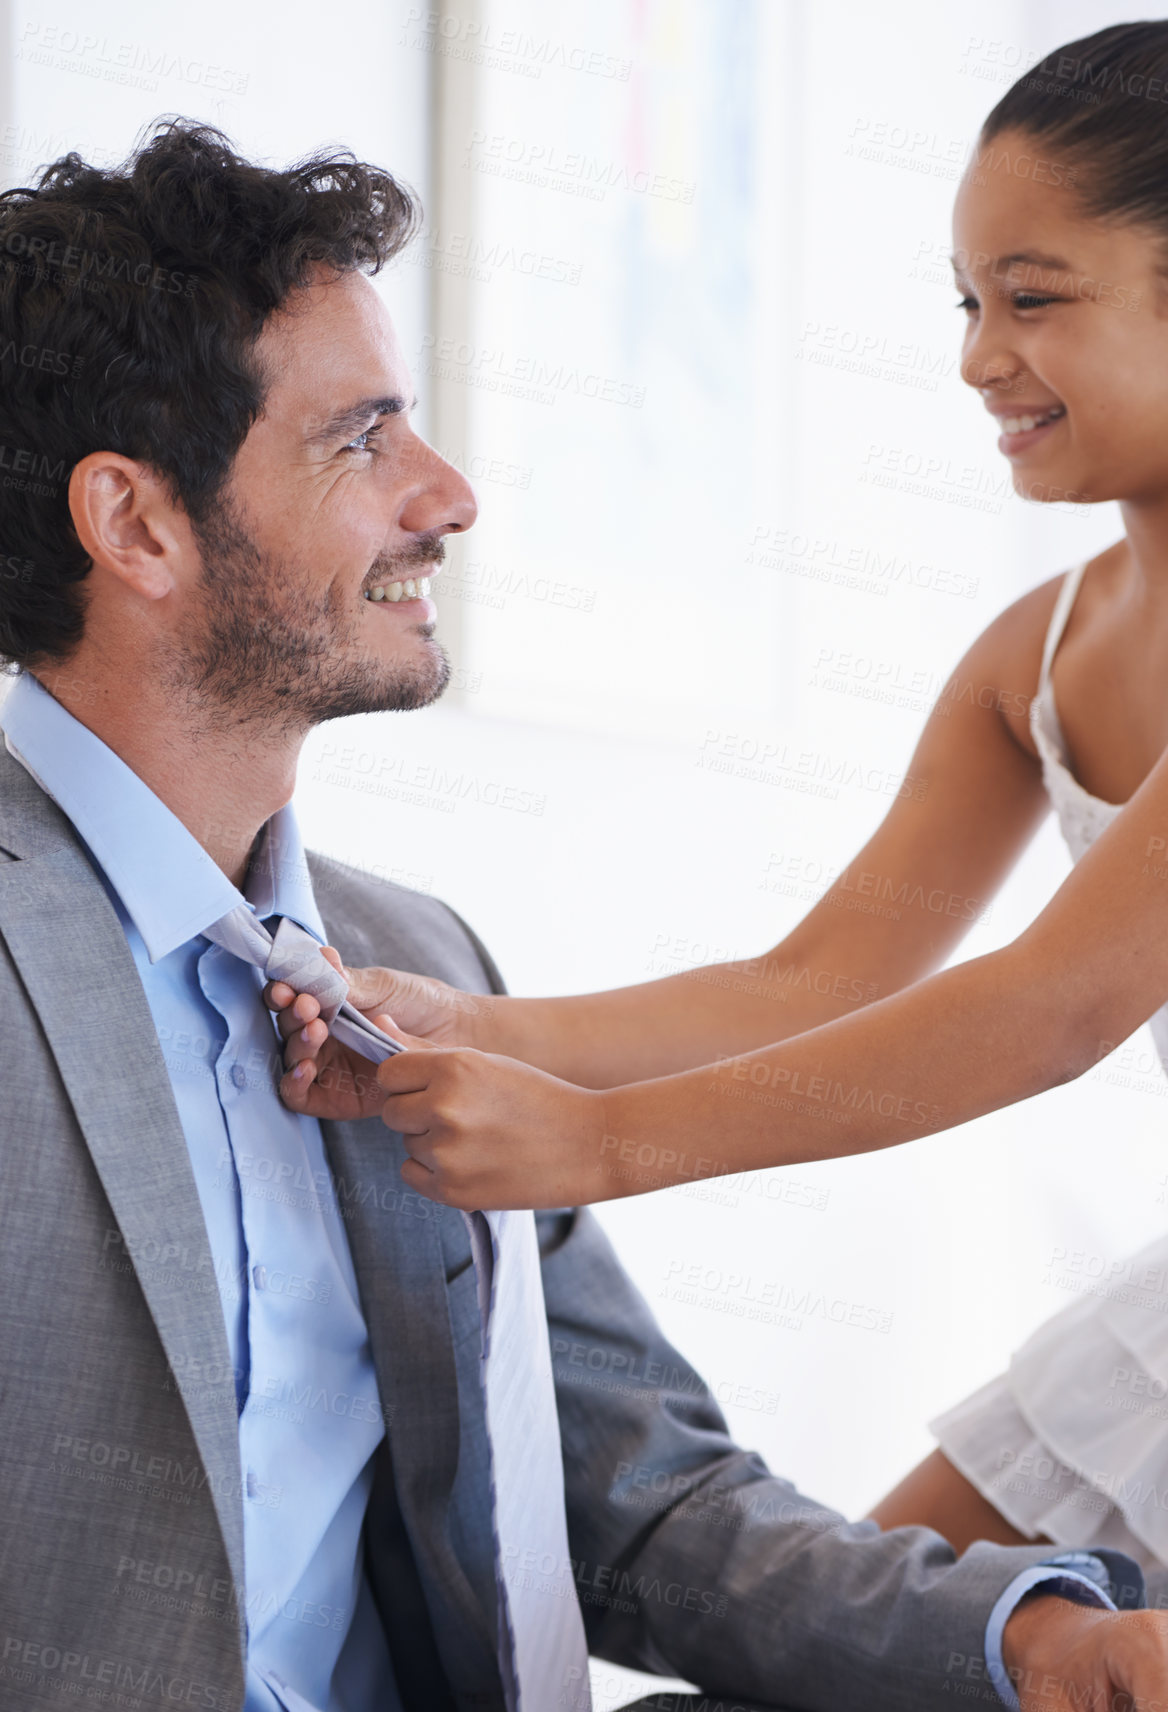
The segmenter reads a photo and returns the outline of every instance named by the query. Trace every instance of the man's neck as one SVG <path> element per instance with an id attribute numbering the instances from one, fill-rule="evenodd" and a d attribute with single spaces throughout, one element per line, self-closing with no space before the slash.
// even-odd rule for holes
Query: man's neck
<path id="1" fill-rule="evenodd" d="M 35 675 L 45 689 L 116 754 L 176 816 L 233 883 L 242 889 L 256 836 L 272 814 L 292 799 L 302 736 L 259 734 L 241 725 L 223 728 L 205 724 L 196 729 L 182 717 L 184 710 L 150 685 L 117 686 L 67 666 L 39 668 Z"/>

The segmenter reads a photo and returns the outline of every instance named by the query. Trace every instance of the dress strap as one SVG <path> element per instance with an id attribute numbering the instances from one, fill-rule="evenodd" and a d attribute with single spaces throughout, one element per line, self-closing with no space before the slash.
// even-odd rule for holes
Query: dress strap
<path id="1" fill-rule="evenodd" d="M 1055 603 L 1046 636 L 1038 686 L 1039 694 L 1044 693 L 1047 686 L 1053 657 L 1063 633 L 1089 560 L 1084 560 L 1067 572 Z"/>

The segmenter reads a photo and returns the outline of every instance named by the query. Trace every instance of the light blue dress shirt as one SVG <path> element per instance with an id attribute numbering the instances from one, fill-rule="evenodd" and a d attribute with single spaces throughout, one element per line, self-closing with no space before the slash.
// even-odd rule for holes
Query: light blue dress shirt
<path id="1" fill-rule="evenodd" d="M 364 1569 L 361 1534 L 373 1476 L 372 1457 L 386 1430 L 344 1223 L 335 1201 L 319 1123 L 284 1108 L 276 1090 L 282 1067 L 279 1035 L 261 997 L 263 974 L 204 938 L 202 930 L 245 900 L 183 824 L 122 760 L 26 672 L 19 677 L 4 704 L 2 722 L 11 749 L 66 814 L 84 843 L 123 926 L 157 1028 L 202 1207 L 225 1325 L 238 1405 L 249 1641 L 245 1712 L 393 1712 L 399 1705 L 386 1641 Z M 286 914 L 325 943 L 291 806 L 271 817 L 245 883 L 245 898 L 260 919 Z"/>
<path id="2" fill-rule="evenodd" d="M 1068 1551 L 1053 1556 L 1049 1561 L 1024 1571 L 1003 1591 L 991 1612 L 986 1635 L 986 1659 L 988 1674 L 1002 1701 L 1011 1712 L 1020 1712 L 1020 1700 L 1004 1664 L 1002 1645 L 1005 1624 L 1025 1595 L 1041 1587 L 1073 1602 L 1097 1606 L 1114 1611 L 1116 1606 L 1107 1592 L 1108 1572 L 1102 1560 L 1087 1552 Z"/>

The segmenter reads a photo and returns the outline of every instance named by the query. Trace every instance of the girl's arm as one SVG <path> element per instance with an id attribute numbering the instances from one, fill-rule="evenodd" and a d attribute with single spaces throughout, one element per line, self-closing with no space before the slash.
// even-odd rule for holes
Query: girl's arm
<path id="1" fill-rule="evenodd" d="M 1006 948 L 938 973 L 888 998 L 791 1039 L 684 1073 L 601 1091 L 579 1089 L 522 1064 L 468 1050 L 421 1049 L 391 1058 L 377 1070 L 386 1125 L 405 1134 L 413 1156 L 402 1172 L 413 1188 L 460 1207 L 541 1207 L 613 1198 L 702 1176 L 871 1151 L 937 1132 L 1076 1078 L 1122 1041 L 1168 999 L 1168 751 L 1129 803 L 1076 866 L 1035 922 Z"/>
<path id="2" fill-rule="evenodd" d="M 697 969 L 616 991 L 559 998 L 486 998 L 458 993 L 440 982 L 378 969 L 353 971 L 352 1001 L 368 1014 L 389 1013 L 406 1030 L 441 1045 L 468 1045 L 521 1060 L 584 1087 L 603 1088 L 678 1072 L 718 1057 L 784 1040 L 851 1014 L 939 969 L 989 903 L 1048 808 L 1028 729 L 1028 705 L 1037 681 L 1042 644 L 1060 577 L 1023 597 L 993 622 L 961 660 L 929 718 L 908 769 L 907 782 L 874 835 L 794 930 L 759 958 Z M 718 885 L 718 876 L 695 877 L 695 884 Z"/>

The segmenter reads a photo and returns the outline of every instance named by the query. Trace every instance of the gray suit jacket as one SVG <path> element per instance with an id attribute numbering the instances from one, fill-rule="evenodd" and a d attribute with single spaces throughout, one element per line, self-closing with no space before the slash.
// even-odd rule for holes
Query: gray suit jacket
<path id="1" fill-rule="evenodd" d="M 222 1314 L 195 1183 L 152 1018 L 117 916 L 66 818 L 0 747 L 0 1009 L 4 1040 L 0 1118 L 0 1705 L 13 1712 L 76 1704 L 241 1708 L 244 1687 L 243 1534 L 236 1403 Z M 556 1355 L 571 1549 L 593 1652 L 649 1671 L 686 1677 L 723 1694 L 795 1707 L 910 1712 L 979 1677 L 986 1615 L 1007 1581 L 1044 1551 L 976 1547 L 958 1562 L 940 1537 L 920 1529 L 883 1535 L 804 1498 L 730 1440 L 716 1403 L 660 1332 L 590 1214 L 570 1211 L 540 1217 L 550 1331 Z M 366 1558 L 405 1706 L 425 1712 L 494 1712 L 503 1705 L 493 1646 L 494 1594 L 475 1288 L 463 1218 L 402 1188 L 400 1140 L 377 1121 L 324 1124 L 325 1141 L 347 1225 L 387 1422 L 365 1529 Z M 350 964 L 381 963 L 435 974 L 473 991 L 501 990 L 493 964 L 470 930 L 441 903 L 313 857 L 315 894 L 332 941 Z"/>

